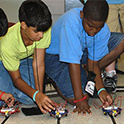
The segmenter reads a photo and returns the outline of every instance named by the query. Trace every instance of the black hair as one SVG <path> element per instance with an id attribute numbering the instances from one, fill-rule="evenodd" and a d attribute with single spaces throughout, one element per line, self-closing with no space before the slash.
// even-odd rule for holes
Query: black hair
<path id="1" fill-rule="evenodd" d="M 85 3 L 87 4 L 84 4 L 83 13 L 84 11 L 84 17 L 88 19 L 91 19 L 95 21 L 104 21 L 105 22 L 108 16 L 109 7 L 107 2 L 105 1 L 107 0 L 89 0 Z"/>
<path id="2" fill-rule="evenodd" d="M 78 0 L 83 4 L 85 4 L 84 1 L 85 0 Z"/>
<path id="3" fill-rule="evenodd" d="M 20 22 L 24 21 L 27 25 L 28 27 L 33 26 L 31 27 L 36 27 L 37 29 L 37 31 L 43 31 L 43 32 L 48 30 L 49 26 L 50 28 L 52 24 L 52 21 L 51 14 L 47 6 L 43 1 L 39 0 L 27 0 L 25 1 L 24 1 L 21 5 L 19 9 L 19 20 Z"/>
<path id="4" fill-rule="evenodd" d="M 5 35 L 7 33 L 8 27 L 8 20 L 6 15 L 2 9 L 0 7 L 0 37 Z"/>

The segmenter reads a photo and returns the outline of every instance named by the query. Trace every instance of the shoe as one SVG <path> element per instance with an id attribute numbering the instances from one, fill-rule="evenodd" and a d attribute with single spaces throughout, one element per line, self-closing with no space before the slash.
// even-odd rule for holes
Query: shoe
<path id="1" fill-rule="evenodd" d="M 116 93 L 117 83 L 117 75 L 112 76 L 114 77 L 106 77 L 106 78 L 103 83 L 104 83 L 104 86 L 107 92 L 110 93 Z"/>

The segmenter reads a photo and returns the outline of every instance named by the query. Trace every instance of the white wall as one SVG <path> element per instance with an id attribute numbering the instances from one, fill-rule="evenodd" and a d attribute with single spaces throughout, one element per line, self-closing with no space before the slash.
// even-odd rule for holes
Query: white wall
<path id="1" fill-rule="evenodd" d="M 8 18 L 8 21 L 12 22 L 16 22 L 14 23 L 18 22 L 18 10 L 21 4 L 24 0 L 0 0 L 0 6 L 5 12 Z M 47 4 L 53 16 L 52 15 L 53 19 L 53 24 L 57 18 L 58 19 L 59 16 L 64 13 L 64 0 L 43 0 L 45 4 L 46 3 Z"/>
<path id="2" fill-rule="evenodd" d="M 48 6 L 52 14 L 53 19 L 53 23 L 64 13 L 65 9 L 64 5 L 65 7 L 64 0 L 43 0 Z"/>
<path id="3" fill-rule="evenodd" d="M 8 21 L 13 22 L 17 22 L 18 20 L 18 11 L 20 4 L 25 0 L 0 0 L 0 6 L 5 12 L 8 18 Z"/>
<path id="4" fill-rule="evenodd" d="M 65 0 L 65 11 L 67 11 L 73 8 L 78 7 L 83 7 L 83 4 L 78 0 Z"/>

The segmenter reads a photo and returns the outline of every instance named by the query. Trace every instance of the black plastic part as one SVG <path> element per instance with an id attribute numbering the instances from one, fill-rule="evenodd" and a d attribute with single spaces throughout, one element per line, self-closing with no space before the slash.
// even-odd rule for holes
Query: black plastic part
<path id="1" fill-rule="evenodd" d="M 43 114 L 39 108 L 37 107 L 33 107 L 29 108 L 23 108 L 21 109 L 24 114 L 24 115 L 28 116 L 37 115 Z"/>

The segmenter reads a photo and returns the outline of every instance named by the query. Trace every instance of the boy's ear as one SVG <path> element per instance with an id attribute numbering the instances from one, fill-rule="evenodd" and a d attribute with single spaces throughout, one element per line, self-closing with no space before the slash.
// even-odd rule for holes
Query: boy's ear
<path id="1" fill-rule="evenodd" d="M 80 18 L 82 18 L 83 20 L 84 14 L 82 10 L 80 12 Z"/>
<path id="2" fill-rule="evenodd" d="M 21 27 L 22 29 L 26 29 L 27 28 L 27 24 L 25 22 L 21 22 Z"/>

